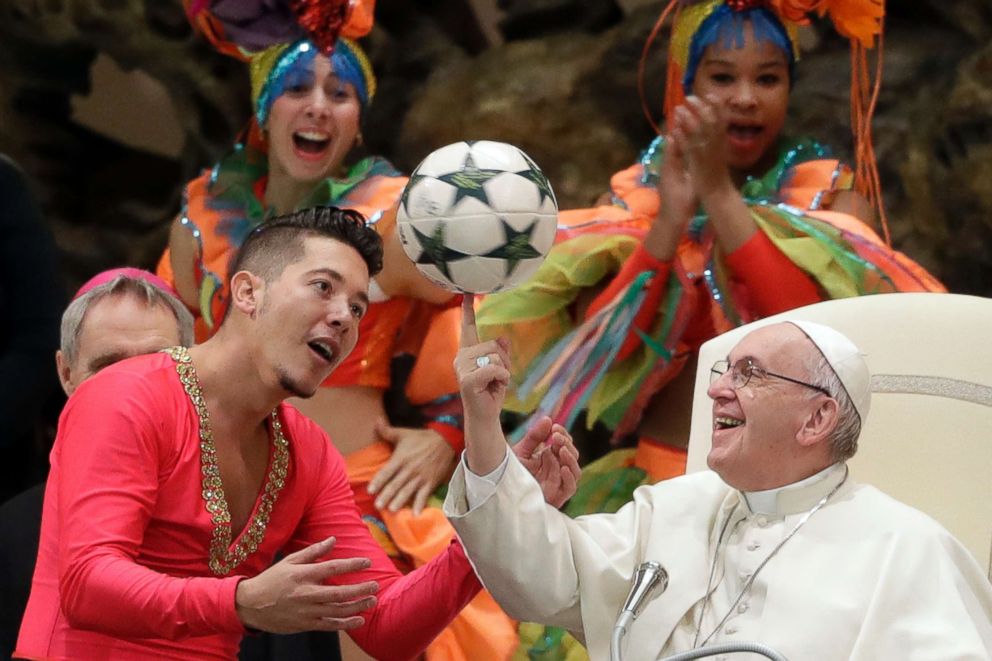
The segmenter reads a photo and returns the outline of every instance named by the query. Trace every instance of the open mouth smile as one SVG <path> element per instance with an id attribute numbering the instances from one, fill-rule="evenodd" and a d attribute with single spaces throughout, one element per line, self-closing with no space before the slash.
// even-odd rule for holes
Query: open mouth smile
<path id="1" fill-rule="evenodd" d="M 729 145 L 738 149 L 749 149 L 757 146 L 764 132 L 764 127 L 756 124 L 750 124 L 730 123 L 727 127 L 727 137 Z"/>
<path id="2" fill-rule="evenodd" d="M 740 139 L 753 139 L 762 133 L 764 129 L 761 125 L 755 125 L 730 123 L 727 128 L 728 134 L 732 137 Z"/>
<path id="3" fill-rule="evenodd" d="M 744 424 L 744 420 L 726 416 L 719 416 L 714 419 L 714 430 L 721 430 L 739 427 Z"/>
<path id="4" fill-rule="evenodd" d="M 318 157 L 324 154 L 330 146 L 331 142 L 331 138 L 329 134 L 319 131 L 297 131 L 292 136 L 293 144 L 297 152 L 303 156 Z"/>

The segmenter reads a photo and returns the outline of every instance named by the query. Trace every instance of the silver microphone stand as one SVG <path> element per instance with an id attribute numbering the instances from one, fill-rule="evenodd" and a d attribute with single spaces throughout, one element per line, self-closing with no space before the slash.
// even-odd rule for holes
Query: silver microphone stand
<path id="1" fill-rule="evenodd" d="M 786 657 L 770 647 L 757 643 L 741 642 L 739 643 L 726 643 L 707 646 L 665 657 L 659 661 L 690 661 L 719 654 L 725 654 L 743 652 L 759 654 L 773 661 L 789 661 Z"/>
<path id="2" fill-rule="evenodd" d="M 637 569 L 633 578 L 633 584 L 616 622 L 611 636 L 610 651 L 611 661 L 622 661 L 621 642 L 627 628 L 637 617 L 646 602 L 650 600 L 653 592 L 658 588 L 664 592 L 668 584 L 668 572 L 657 562 L 649 561 L 641 564 Z"/>

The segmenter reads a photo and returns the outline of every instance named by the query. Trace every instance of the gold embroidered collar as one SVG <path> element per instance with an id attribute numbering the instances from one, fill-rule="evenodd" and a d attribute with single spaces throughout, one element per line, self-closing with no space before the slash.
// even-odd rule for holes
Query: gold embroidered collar
<path id="1" fill-rule="evenodd" d="M 202 497 L 214 525 L 209 554 L 209 568 L 217 576 L 227 575 L 260 547 L 279 493 L 285 484 L 289 459 L 288 442 L 284 436 L 276 410 L 270 414 L 272 433 L 273 452 L 268 473 L 263 484 L 260 501 L 232 550 L 232 535 L 231 518 L 224 492 L 205 400 L 191 359 L 186 347 L 172 347 L 164 350 L 176 363 L 176 369 L 180 380 L 199 418 L 200 453 L 202 478 Z"/>

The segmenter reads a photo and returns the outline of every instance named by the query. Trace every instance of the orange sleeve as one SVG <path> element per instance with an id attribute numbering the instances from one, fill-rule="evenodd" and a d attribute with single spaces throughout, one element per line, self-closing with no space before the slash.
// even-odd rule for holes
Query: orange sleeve
<path id="1" fill-rule="evenodd" d="M 738 249 L 726 256 L 725 262 L 730 271 L 731 278 L 745 307 L 761 317 L 768 316 L 825 300 L 815 283 L 806 273 L 790 260 L 775 246 L 764 232 L 758 231 Z"/>
<path id="2" fill-rule="evenodd" d="M 169 247 L 166 247 L 156 266 L 156 274 L 172 286 L 175 287 L 174 275 L 171 263 L 171 252 Z"/>
<path id="3" fill-rule="evenodd" d="M 613 196 L 622 202 L 625 207 L 633 216 L 651 220 L 656 217 L 660 208 L 660 197 L 657 189 L 652 185 L 645 185 L 642 180 L 644 176 L 644 167 L 638 163 L 616 173 L 611 177 L 610 188 Z"/>
<path id="4" fill-rule="evenodd" d="M 604 291 L 599 294 L 590 305 L 586 313 L 586 319 L 593 316 L 614 299 L 642 273 L 646 271 L 653 271 L 655 275 L 648 286 L 644 300 L 633 321 L 633 328 L 648 333 L 655 316 L 673 264 L 656 259 L 640 243 Z M 617 362 L 624 360 L 639 346 L 641 339 L 633 330 L 626 339 L 616 357 Z"/>
<path id="5" fill-rule="evenodd" d="M 459 426 L 460 422 L 460 417 L 457 421 L 433 420 L 428 422 L 424 427 L 438 433 L 446 443 L 451 447 L 455 454 L 460 456 L 465 447 L 464 430 Z"/>
<path id="6" fill-rule="evenodd" d="M 439 433 L 458 455 L 464 448 L 463 417 L 458 385 L 453 366 L 454 359 L 459 349 L 461 316 L 460 307 L 462 297 L 455 297 L 450 304 L 433 315 L 417 351 L 416 359 L 405 388 L 406 395 L 410 402 L 419 408 L 421 413 L 429 419 L 425 427 Z"/>
<path id="7" fill-rule="evenodd" d="M 454 359 L 459 349 L 461 316 L 460 311 L 461 297 L 455 297 L 454 304 L 445 307 L 432 316 L 422 341 L 416 351 L 417 357 L 405 389 L 408 399 L 415 405 L 422 405 L 449 394 L 458 393 L 459 389 L 453 366 Z"/>

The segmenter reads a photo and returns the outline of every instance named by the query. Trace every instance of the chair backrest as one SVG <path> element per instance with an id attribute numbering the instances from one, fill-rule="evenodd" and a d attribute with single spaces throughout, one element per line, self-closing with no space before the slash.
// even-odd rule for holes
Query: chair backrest
<path id="1" fill-rule="evenodd" d="M 711 443 L 711 401 L 706 393 L 712 363 L 726 357 L 732 347 L 747 333 L 763 325 L 789 319 L 802 319 L 830 325 L 850 337 L 865 353 L 873 375 L 873 404 L 850 468 L 859 481 L 870 484 L 935 518 L 967 547 L 992 579 L 992 326 L 992 299 L 953 294 L 905 293 L 833 300 L 801 308 L 737 328 L 705 343 L 700 350 L 695 385 L 687 471 L 706 470 L 706 459 Z"/>

